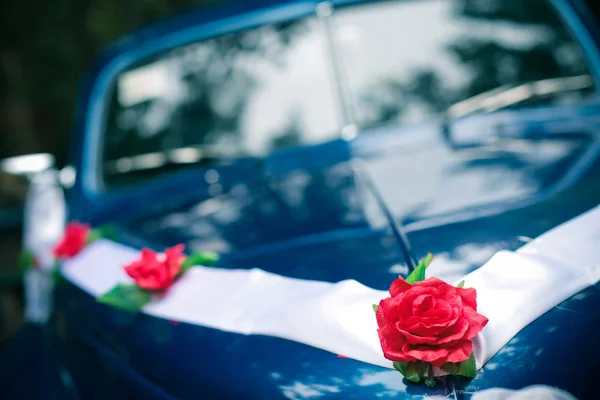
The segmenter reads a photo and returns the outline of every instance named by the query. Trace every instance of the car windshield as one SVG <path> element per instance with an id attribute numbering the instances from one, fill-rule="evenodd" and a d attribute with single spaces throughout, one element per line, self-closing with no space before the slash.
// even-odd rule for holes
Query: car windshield
<path id="1" fill-rule="evenodd" d="M 411 125 L 442 117 L 456 118 L 475 113 L 527 105 L 579 103 L 596 90 L 584 53 L 547 0 L 390 0 L 336 8 L 331 15 L 314 17 L 237 32 L 182 46 L 141 61 L 120 73 L 114 83 L 109 105 L 103 149 L 103 189 L 138 182 L 140 178 L 157 176 L 157 172 L 190 165 L 214 167 L 245 157 L 261 158 L 275 150 L 287 147 L 318 144 L 338 137 L 343 126 L 356 125 L 361 133 L 382 125 Z"/>
<path id="2" fill-rule="evenodd" d="M 341 9 L 334 15 L 355 119 L 359 126 L 363 128 L 391 123 L 413 124 L 420 123 L 442 114 L 455 118 L 477 111 L 492 111 L 507 107 L 528 104 L 559 104 L 579 102 L 593 91 L 593 85 L 583 52 L 547 0 L 415 0 L 411 1 L 386 1 Z"/>

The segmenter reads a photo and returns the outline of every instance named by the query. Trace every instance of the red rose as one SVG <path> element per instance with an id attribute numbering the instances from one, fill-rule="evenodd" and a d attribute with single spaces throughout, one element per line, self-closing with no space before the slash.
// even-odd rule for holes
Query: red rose
<path id="1" fill-rule="evenodd" d="M 457 288 L 433 277 L 411 285 L 401 277 L 392 283 L 390 290 L 391 297 L 381 301 L 376 312 L 379 337 L 384 355 L 388 360 L 401 362 L 424 361 L 438 367 L 447 362 L 454 363 L 463 361 L 469 358 L 473 350 L 472 340 L 488 322 L 487 318 L 477 313 L 476 290 L 471 288 Z"/>
<path id="2" fill-rule="evenodd" d="M 181 244 L 165 250 L 164 255 L 160 255 L 152 250 L 146 249 L 141 250 L 141 258 L 124 267 L 125 272 L 132 278 L 139 287 L 149 290 L 163 290 L 169 287 L 174 281 L 181 270 L 182 264 L 186 257 L 183 253 L 184 245 Z"/>
<path id="3" fill-rule="evenodd" d="M 84 248 L 87 242 L 91 230 L 89 226 L 75 222 L 71 222 L 67 226 L 61 240 L 57 243 L 53 249 L 53 255 L 57 258 L 72 258 Z"/>

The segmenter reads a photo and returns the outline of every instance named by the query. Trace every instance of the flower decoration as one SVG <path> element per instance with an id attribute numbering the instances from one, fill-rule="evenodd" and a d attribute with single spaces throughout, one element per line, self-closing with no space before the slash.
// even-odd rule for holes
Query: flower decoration
<path id="1" fill-rule="evenodd" d="M 93 229 L 87 224 L 81 223 L 77 221 L 72 221 L 67 224 L 63 236 L 53 248 L 52 251 L 55 259 L 69 259 L 74 257 L 78 254 L 89 244 L 101 238 L 112 238 L 116 233 L 116 228 L 112 225 L 109 224 Z"/>
<path id="2" fill-rule="evenodd" d="M 109 238 L 115 235 L 115 228 L 111 225 L 105 225 L 93 230 L 88 224 L 84 224 L 77 221 L 71 221 L 66 227 L 63 236 L 53 248 L 52 252 L 55 259 L 51 271 L 53 279 L 56 285 L 62 281 L 60 266 L 60 261 L 71 259 L 81 252 L 87 245 L 101 238 Z"/>
<path id="3" fill-rule="evenodd" d="M 111 290 L 97 299 L 99 302 L 111 305 L 122 310 L 132 312 L 138 312 L 151 300 L 154 295 L 165 293 L 175 281 L 195 265 L 202 265 L 207 266 L 212 265 L 219 260 L 219 255 L 212 252 L 204 252 L 194 253 L 188 256 L 183 253 L 185 245 L 179 244 L 174 247 L 168 248 L 161 254 L 146 248 L 141 250 L 140 257 L 123 267 L 126 274 L 133 280 L 134 284 L 119 284 Z"/>
<path id="4" fill-rule="evenodd" d="M 455 287 L 435 277 L 425 279 L 425 270 L 434 258 L 430 253 L 406 279 L 400 277 L 392 283 L 389 290 L 390 296 L 380 301 L 379 305 L 374 305 L 378 327 L 378 333 L 383 353 L 386 359 L 393 361 L 393 365 L 408 381 L 419 382 L 425 377 L 427 386 L 435 385 L 434 366 L 449 374 L 474 377 L 476 370 L 473 348 L 473 338 L 487 325 L 488 319 L 477 312 L 476 291 L 472 288 L 464 288 L 464 281 Z"/>
<path id="5" fill-rule="evenodd" d="M 59 242 L 53 247 L 53 254 L 56 259 L 70 259 L 79 253 L 86 245 L 90 236 L 91 228 L 86 224 L 82 224 L 76 221 L 68 224 L 66 228 L 63 236 Z"/>
<path id="6" fill-rule="evenodd" d="M 147 249 L 142 249 L 140 259 L 136 260 L 124 267 L 125 272 L 131 277 L 140 288 L 148 290 L 165 290 L 171 285 L 181 270 L 182 264 L 186 257 L 183 254 L 184 246 L 180 244 L 174 247 L 165 250 L 164 257 L 159 257 L 159 254 L 151 250 Z"/>
<path id="7" fill-rule="evenodd" d="M 53 263 L 50 267 L 51 275 L 56 285 L 62 280 L 60 268 L 60 261 L 71 259 L 81 252 L 85 246 L 98 239 L 112 237 L 116 231 L 112 225 L 105 225 L 95 229 L 90 228 L 89 224 L 85 224 L 75 221 L 71 221 L 66 227 L 63 235 L 52 249 Z M 43 265 L 33 252 L 24 250 L 21 255 L 17 272 L 22 280 L 25 273 L 32 269 L 45 269 L 46 265 Z"/>

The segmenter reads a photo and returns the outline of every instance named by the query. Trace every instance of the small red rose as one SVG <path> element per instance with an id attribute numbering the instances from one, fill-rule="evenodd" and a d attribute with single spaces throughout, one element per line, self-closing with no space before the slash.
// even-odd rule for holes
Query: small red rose
<path id="1" fill-rule="evenodd" d="M 87 243 L 91 229 L 88 225 L 75 222 L 70 222 L 67 226 L 61 240 L 57 243 L 53 249 L 53 255 L 57 258 L 61 258 L 66 259 L 71 258 L 78 254 L 83 249 Z"/>
<path id="2" fill-rule="evenodd" d="M 136 260 L 124 267 L 125 272 L 131 277 L 140 288 L 155 291 L 167 289 L 174 281 L 181 271 L 182 264 L 186 257 L 183 253 L 184 245 L 181 244 L 165 250 L 164 255 L 160 255 L 156 252 L 149 249 L 142 249 L 140 259 Z"/>
<path id="3" fill-rule="evenodd" d="M 477 312 L 476 293 L 475 289 L 454 287 L 439 279 L 433 277 L 410 285 L 401 277 L 393 282 L 389 290 L 391 297 L 381 300 L 376 312 L 379 336 L 384 356 L 391 361 L 404 362 L 424 361 L 438 367 L 446 363 L 457 363 L 468 359 L 473 351 L 472 339 L 480 332 L 489 320 Z"/>

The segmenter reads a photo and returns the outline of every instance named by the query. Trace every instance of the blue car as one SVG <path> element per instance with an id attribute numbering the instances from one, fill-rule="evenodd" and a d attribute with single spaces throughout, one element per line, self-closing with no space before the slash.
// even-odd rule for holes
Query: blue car
<path id="1" fill-rule="evenodd" d="M 451 282 L 477 269 L 500 250 L 513 250 L 600 204 L 600 58 L 598 28 L 582 1 L 560 0 L 285 1 L 260 0 L 216 5 L 186 14 L 123 38 L 105 52 L 87 79 L 78 110 L 72 161 L 65 176 L 68 218 L 99 226 L 111 223 L 116 229 L 115 241 L 137 250 L 145 246 L 159 251 L 182 242 L 189 252 L 212 251 L 221 254 L 218 268 L 236 270 L 258 269 L 289 278 L 332 283 L 353 279 L 372 289 L 385 290 L 398 275 L 406 276 L 429 251 L 437 256 L 431 267 L 438 277 Z M 594 284 L 527 325 L 482 368 L 474 379 L 444 378 L 432 388 L 408 382 L 392 370 L 336 355 L 307 344 L 268 335 L 245 334 L 139 313 L 128 313 L 101 303 L 69 279 L 55 289 L 53 318 L 40 331 L 29 332 L 46 356 L 40 374 L 58 385 L 63 399 L 400 399 L 438 395 L 464 400 L 489 387 L 516 389 L 538 384 L 560 388 L 583 400 L 599 398 L 595 374 L 600 366 L 600 286 Z M 30 382 L 18 390 L 34 390 Z"/>

